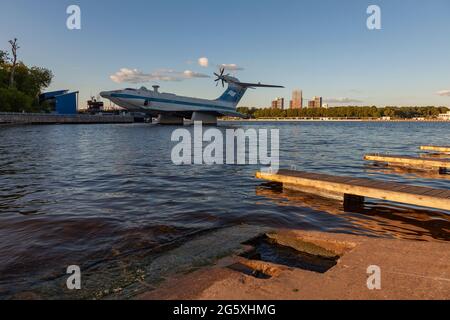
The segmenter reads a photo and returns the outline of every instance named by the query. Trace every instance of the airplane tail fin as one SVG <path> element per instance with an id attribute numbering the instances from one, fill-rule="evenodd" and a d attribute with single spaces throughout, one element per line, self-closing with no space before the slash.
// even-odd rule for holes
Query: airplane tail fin
<path id="1" fill-rule="evenodd" d="M 224 93 L 217 99 L 215 100 L 220 101 L 227 102 L 233 104 L 234 107 L 237 107 L 238 104 L 244 95 L 247 90 L 247 88 L 232 82 L 228 82 L 228 87 Z"/>
<path id="2" fill-rule="evenodd" d="M 283 86 L 271 85 L 264 84 L 258 83 L 245 83 L 241 82 L 236 78 L 232 77 L 228 75 L 224 75 L 224 69 L 222 69 L 220 74 L 214 73 L 218 78 L 215 80 L 218 84 L 220 80 L 224 86 L 224 82 L 228 84 L 228 88 L 216 101 L 220 101 L 232 103 L 234 107 L 236 107 L 244 95 L 248 88 L 254 89 L 257 88 L 284 88 Z"/>

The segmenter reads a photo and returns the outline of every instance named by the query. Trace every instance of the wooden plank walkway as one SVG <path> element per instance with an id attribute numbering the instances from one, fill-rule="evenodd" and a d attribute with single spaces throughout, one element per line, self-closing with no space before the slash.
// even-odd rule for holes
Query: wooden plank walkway
<path id="1" fill-rule="evenodd" d="M 409 156 L 389 155 L 368 154 L 364 156 L 364 160 L 371 161 L 387 163 L 393 165 L 402 166 L 406 166 L 414 168 L 427 169 L 434 169 L 438 170 L 444 174 L 450 167 L 450 159 L 441 159 L 421 158 Z"/>
<path id="2" fill-rule="evenodd" d="M 450 153 L 450 146 L 433 146 L 429 145 L 431 146 L 420 146 L 420 150 L 429 151 L 442 152 L 446 153 Z"/>
<path id="3" fill-rule="evenodd" d="M 340 176 L 335 176 L 323 174 L 289 170 L 280 170 L 276 173 L 257 172 L 256 178 L 281 183 L 287 188 L 292 188 L 298 190 L 303 190 L 308 193 L 315 193 L 314 189 L 322 194 L 327 192 L 333 195 L 339 194 L 343 197 L 345 209 L 351 209 L 362 206 L 364 201 L 364 197 L 379 199 L 419 206 L 446 210 L 450 210 L 450 189 L 438 189 L 384 181 L 365 178 L 359 178 Z"/>

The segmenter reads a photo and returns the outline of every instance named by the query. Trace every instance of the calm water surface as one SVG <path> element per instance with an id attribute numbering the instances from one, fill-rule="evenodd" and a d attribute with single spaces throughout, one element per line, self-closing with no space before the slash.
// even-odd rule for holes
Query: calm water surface
<path id="1" fill-rule="evenodd" d="M 83 275 L 92 285 L 76 297 L 91 298 L 107 296 L 113 290 L 145 278 L 143 266 L 202 235 L 220 231 L 225 236 L 229 227 L 244 225 L 259 227 L 285 227 L 424 241 L 450 241 L 450 217 L 448 213 L 371 201 L 361 213 L 344 212 L 340 203 L 291 192 L 284 192 L 255 179 L 254 174 L 259 166 L 174 166 L 171 161 L 171 133 L 176 128 L 141 124 L 127 125 L 43 126 L 0 126 L 0 298 L 35 297 L 53 298 L 71 296 L 65 289 L 65 267 L 75 264 L 82 267 Z M 449 145 L 450 123 L 303 122 L 299 123 L 224 123 L 218 128 L 280 128 L 281 167 L 289 168 L 294 165 L 299 169 L 334 174 L 378 178 L 446 189 L 450 188 L 450 177 L 414 172 L 406 172 L 373 166 L 362 161 L 363 154 L 378 152 L 395 154 L 416 155 L 421 144 Z M 153 282 L 146 279 L 146 285 L 156 285 L 165 274 L 162 268 Z"/>

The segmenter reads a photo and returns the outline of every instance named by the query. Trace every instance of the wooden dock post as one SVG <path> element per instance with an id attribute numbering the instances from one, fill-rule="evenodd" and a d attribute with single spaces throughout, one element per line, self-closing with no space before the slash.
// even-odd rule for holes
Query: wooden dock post
<path id="1" fill-rule="evenodd" d="M 344 199 L 344 210 L 347 211 L 359 211 L 364 208 L 364 205 L 365 197 L 361 196 L 358 196 L 350 194 L 344 194 L 343 201 Z"/>

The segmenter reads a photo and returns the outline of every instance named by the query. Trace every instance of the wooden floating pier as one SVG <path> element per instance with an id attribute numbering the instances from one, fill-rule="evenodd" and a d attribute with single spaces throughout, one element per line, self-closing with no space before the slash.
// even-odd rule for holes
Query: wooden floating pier
<path id="1" fill-rule="evenodd" d="M 364 156 L 364 160 L 371 161 L 386 163 L 389 165 L 409 167 L 411 168 L 420 169 L 437 170 L 441 173 L 446 173 L 450 168 L 450 159 L 438 159 L 424 158 L 420 158 L 409 156 L 387 155 L 369 154 Z"/>
<path id="2" fill-rule="evenodd" d="M 389 182 L 365 178 L 359 178 L 321 174 L 289 170 L 281 170 L 277 173 L 257 172 L 256 178 L 283 184 L 285 188 L 327 197 L 336 199 L 337 196 L 344 201 L 344 210 L 356 210 L 362 208 L 364 204 L 365 197 L 379 199 L 424 207 L 428 207 L 437 209 L 450 210 L 450 190 L 440 189 Z"/>
<path id="3" fill-rule="evenodd" d="M 427 151 L 441 152 L 446 153 L 450 153 L 450 146 L 433 146 L 429 145 L 431 146 L 420 146 L 420 150 Z"/>

